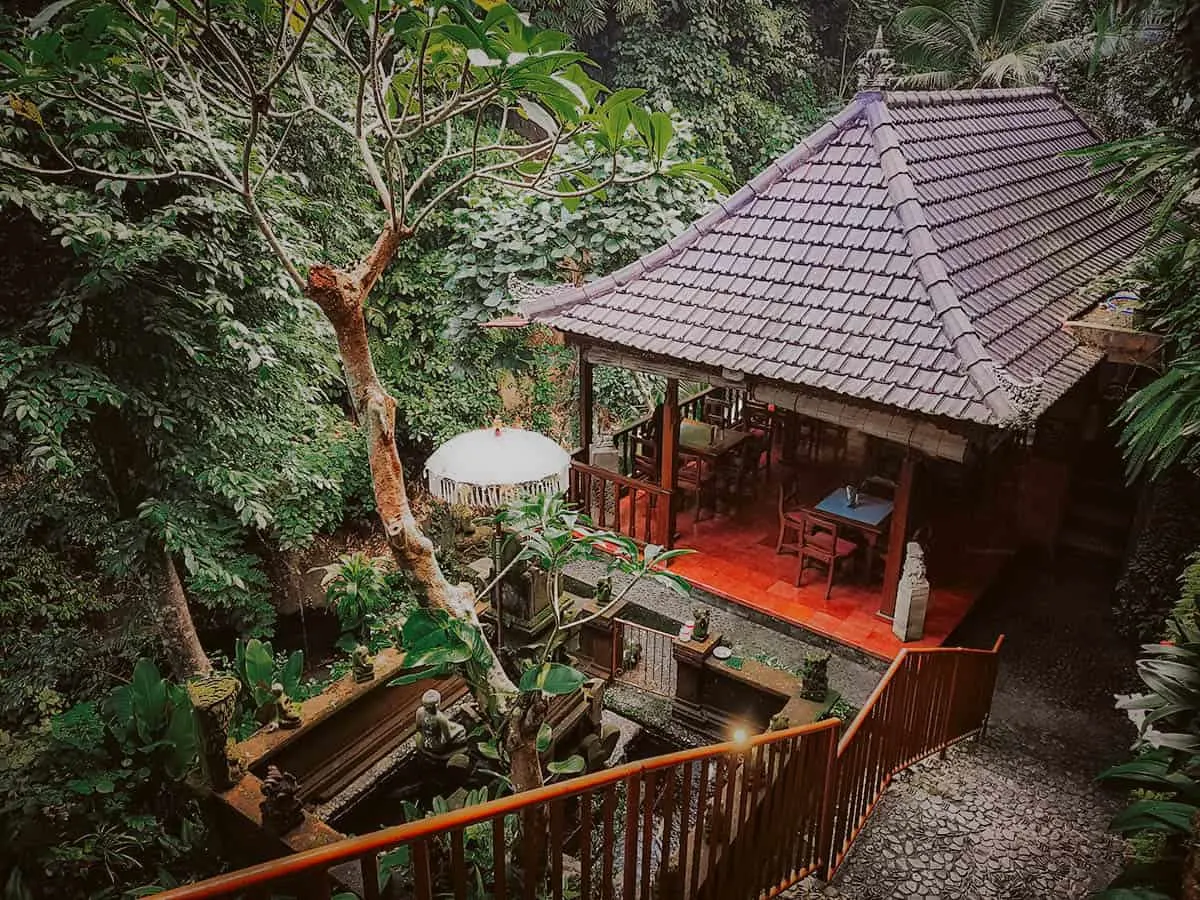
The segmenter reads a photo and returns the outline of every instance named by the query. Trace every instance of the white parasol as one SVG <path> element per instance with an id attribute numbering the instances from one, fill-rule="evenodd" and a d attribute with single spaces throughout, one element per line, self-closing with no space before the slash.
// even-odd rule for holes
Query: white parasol
<path id="1" fill-rule="evenodd" d="M 554 441 L 538 433 L 515 428 L 496 426 L 463 433 L 446 442 L 428 458 L 425 468 L 426 481 L 432 495 L 448 503 L 459 503 L 478 508 L 498 508 L 517 496 L 534 493 L 556 493 L 566 490 L 570 465 L 570 455 Z"/>

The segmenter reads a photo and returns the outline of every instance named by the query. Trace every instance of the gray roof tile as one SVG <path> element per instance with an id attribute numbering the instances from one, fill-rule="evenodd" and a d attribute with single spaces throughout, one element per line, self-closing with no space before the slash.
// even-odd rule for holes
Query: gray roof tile
<path id="1" fill-rule="evenodd" d="M 1095 142 L 1087 127 L 1051 90 L 1034 88 L 865 94 L 669 245 L 605 279 L 531 301 L 530 315 L 561 330 L 699 363 L 825 389 L 907 410 L 1002 425 L 1014 410 L 1012 399 L 995 387 L 1001 372 L 1011 381 L 1042 381 L 1045 403 L 1058 396 L 1096 364 L 1098 353 L 1076 344 L 1060 325 L 1088 305 L 1088 281 L 1129 259 L 1148 231 L 1147 203 L 1139 200 L 1117 209 L 1098 196 L 1107 175 L 1061 153 Z"/>

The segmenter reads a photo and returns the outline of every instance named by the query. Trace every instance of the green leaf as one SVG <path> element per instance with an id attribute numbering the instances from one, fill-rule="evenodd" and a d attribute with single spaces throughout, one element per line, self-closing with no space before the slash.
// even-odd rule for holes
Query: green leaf
<path id="1" fill-rule="evenodd" d="M 539 753 L 547 751 L 551 746 L 553 735 L 553 727 L 547 722 L 543 722 L 539 729 L 536 740 L 536 748 Z"/>
<path id="2" fill-rule="evenodd" d="M 1124 833 L 1143 831 L 1189 834 L 1191 830 L 1191 822 L 1198 809 L 1196 805 L 1174 801 L 1152 800 L 1136 801 L 1120 812 L 1111 821 L 1109 827 L 1113 832 Z"/>
<path id="3" fill-rule="evenodd" d="M 570 775 L 577 774 L 585 770 L 586 764 L 582 756 L 574 755 L 565 760 L 559 761 L 552 761 L 547 764 L 547 770 L 553 774 L 558 775 Z"/>
<path id="4" fill-rule="evenodd" d="M 522 691 L 533 691 L 538 690 L 551 695 L 562 695 L 569 694 L 580 688 L 586 679 L 585 675 L 572 667 L 556 663 L 547 663 L 538 667 L 534 667 L 524 672 L 520 680 L 519 686 Z"/>

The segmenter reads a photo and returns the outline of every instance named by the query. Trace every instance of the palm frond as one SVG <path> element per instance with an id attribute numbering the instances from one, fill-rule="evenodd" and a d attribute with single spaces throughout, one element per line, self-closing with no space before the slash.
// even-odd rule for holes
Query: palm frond
<path id="1" fill-rule="evenodd" d="M 1037 83 L 1041 76 L 1040 65 L 1043 57 L 1038 53 L 1027 48 L 1007 53 L 989 62 L 984 66 L 977 82 L 977 86 L 993 87 L 1012 86 L 1024 86 Z"/>
<path id="2" fill-rule="evenodd" d="M 1023 17 L 1023 21 L 1014 21 L 1014 25 L 1018 26 L 1014 38 L 1014 42 L 1024 42 L 1050 36 L 1056 27 L 1060 26 L 1076 7 L 1074 0 L 1035 0 L 1029 6 L 1028 13 Z"/>
<path id="3" fill-rule="evenodd" d="M 1194 463 L 1200 452 L 1200 357 L 1176 359 L 1163 375 L 1128 399 L 1118 418 L 1124 425 L 1120 441 L 1125 451 L 1128 477 L 1132 480 L 1143 475 L 1156 478 L 1180 462 Z"/>
<path id="4" fill-rule="evenodd" d="M 961 73 L 949 70 L 935 70 L 909 73 L 897 79 L 897 86 L 904 89 L 922 90 L 931 89 L 947 89 L 963 85 Z"/>

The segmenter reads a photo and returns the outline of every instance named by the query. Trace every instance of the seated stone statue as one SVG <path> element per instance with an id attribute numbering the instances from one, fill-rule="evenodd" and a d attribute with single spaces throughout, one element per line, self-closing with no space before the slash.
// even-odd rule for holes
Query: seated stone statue
<path id="1" fill-rule="evenodd" d="M 302 723 L 299 715 L 295 710 L 290 699 L 286 694 L 281 683 L 277 682 L 271 685 L 274 709 L 274 720 L 277 728 L 287 730 L 299 728 Z"/>
<path id="2" fill-rule="evenodd" d="M 286 834 L 304 821 L 304 811 L 299 796 L 299 784 L 296 778 L 273 765 L 268 767 L 267 775 L 261 785 L 262 800 L 260 804 L 260 811 L 264 827 L 269 831 L 279 835 Z"/>
<path id="3" fill-rule="evenodd" d="M 450 720 L 440 709 L 441 695 L 436 689 L 429 689 L 422 697 L 422 707 L 417 710 L 416 715 L 417 732 L 415 738 L 417 748 L 427 754 L 439 757 L 449 757 L 466 743 L 466 731 L 465 727 Z"/>
<path id="4" fill-rule="evenodd" d="M 374 669 L 374 662 L 370 656 L 368 648 L 360 644 L 355 647 L 352 656 L 352 668 L 355 683 L 363 683 L 373 680 L 375 676 Z"/>

